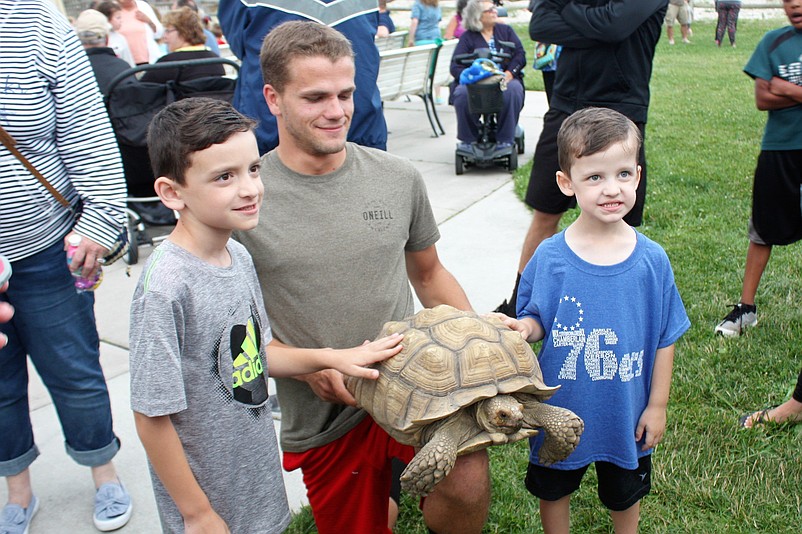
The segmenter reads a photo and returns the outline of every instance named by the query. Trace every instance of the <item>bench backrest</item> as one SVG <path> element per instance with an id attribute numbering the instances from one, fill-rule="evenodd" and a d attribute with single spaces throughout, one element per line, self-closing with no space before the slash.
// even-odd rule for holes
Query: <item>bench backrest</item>
<path id="1" fill-rule="evenodd" d="M 382 37 L 376 37 L 375 40 L 376 47 L 381 51 L 400 48 L 405 46 L 409 31 L 403 30 L 390 33 L 389 35 Z"/>
<path id="2" fill-rule="evenodd" d="M 452 79 L 450 71 L 450 66 L 454 51 L 459 41 L 458 39 L 452 39 L 443 42 L 438 50 L 434 71 L 432 75 L 432 87 L 439 87 L 449 85 Z"/>
<path id="3" fill-rule="evenodd" d="M 377 82 L 382 100 L 392 100 L 404 95 L 421 95 L 427 93 L 428 79 L 432 62 L 437 45 L 431 44 L 418 46 L 408 47 L 380 52 L 380 62 Z"/>

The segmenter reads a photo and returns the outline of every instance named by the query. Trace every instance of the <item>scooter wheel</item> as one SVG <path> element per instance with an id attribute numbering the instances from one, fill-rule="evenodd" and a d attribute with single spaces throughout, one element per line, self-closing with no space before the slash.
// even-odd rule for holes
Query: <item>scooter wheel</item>
<path id="1" fill-rule="evenodd" d="M 518 154 L 516 150 L 512 150 L 508 157 L 508 164 L 507 169 L 510 171 L 515 171 L 518 167 Z"/>
<path id="2" fill-rule="evenodd" d="M 515 140 L 515 142 L 517 149 L 517 154 L 524 154 L 525 150 L 525 136 L 523 132 L 522 132 L 520 136 Z"/>
<path id="3" fill-rule="evenodd" d="M 464 172 L 464 158 L 460 154 L 456 154 L 455 157 L 455 171 L 456 175 L 462 175 Z"/>

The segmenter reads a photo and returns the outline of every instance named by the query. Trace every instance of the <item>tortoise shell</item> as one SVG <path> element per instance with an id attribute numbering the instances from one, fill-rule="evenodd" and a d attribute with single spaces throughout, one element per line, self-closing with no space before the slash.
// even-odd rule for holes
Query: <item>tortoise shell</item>
<path id="1" fill-rule="evenodd" d="M 377 423 L 400 443 L 421 446 L 421 429 L 483 399 L 515 392 L 534 394 L 541 401 L 548 399 L 556 389 L 545 385 L 535 354 L 519 333 L 509 329 L 497 317 L 481 317 L 472 312 L 460 311 L 445 304 L 420 312 L 403 320 L 385 323 L 379 338 L 396 332 L 404 334 L 403 350 L 393 357 L 376 365 L 380 372 L 378 380 L 348 378 L 347 387 L 359 404 L 369 412 Z"/>

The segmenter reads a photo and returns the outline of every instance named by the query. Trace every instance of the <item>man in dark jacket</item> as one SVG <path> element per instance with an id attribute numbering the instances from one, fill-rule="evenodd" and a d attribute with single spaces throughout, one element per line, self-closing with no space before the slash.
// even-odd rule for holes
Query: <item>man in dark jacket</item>
<path id="1" fill-rule="evenodd" d="M 574 198 L 563 195 L 557 186 L 555 176 L 558 168 L 556 136 L 563 121 L 572 113 L 580 109 L 593 106 L 613 109 L 630 118 L 644 135 L 650 96 L 649 85 L 655 48 L 660 36 L 668 0 L 541 0 L 534 11 L 529 26 L 530 38 L 539 41 L 563 45 L 549 109 L 544 117 L 542 132 L 535 150 L 534 160 L 525 201 L 534 210 L 532 222 L 526 236 L 519 263 L 518 278 L 540 243 L 557 232 L 559 222 L 564 212 L 575 206 Z M 624 219 L 633 226 L 641 225 L 646 189 L 646 167 L 645 152 L 642 144 L 639 157 L 642 173 L 635 206 Z M 516 313 L 516 296 L 518 284 L 517 280 L 511 299 L 502 303 L 496 310 L 514 317 Z"/>

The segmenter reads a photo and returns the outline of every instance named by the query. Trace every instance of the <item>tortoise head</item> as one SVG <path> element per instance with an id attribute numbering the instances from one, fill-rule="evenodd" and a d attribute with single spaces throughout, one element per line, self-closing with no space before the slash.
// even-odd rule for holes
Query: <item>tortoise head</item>
<path id="1" fill-rule="evenodd" d="M 476 419 L 480 427 L 489 432 L 493 433 L 514 434 L 520 430 L 524 421 L 523 408 L 522 404 L 513 397 L 509 395 L 499 395 L 486 399 L 484 399 L 476 403 Z"/>

